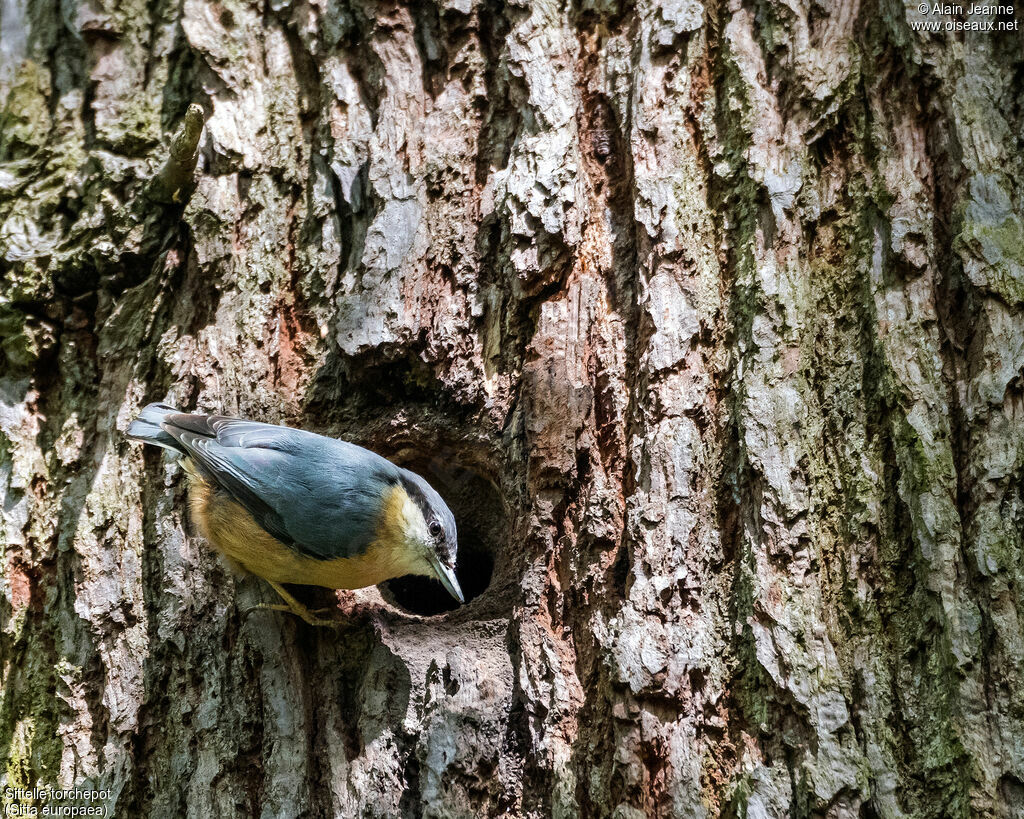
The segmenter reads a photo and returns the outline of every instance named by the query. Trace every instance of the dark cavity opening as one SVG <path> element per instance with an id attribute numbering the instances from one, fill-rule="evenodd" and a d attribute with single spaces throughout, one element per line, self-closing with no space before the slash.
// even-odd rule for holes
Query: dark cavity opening
<path id="1" fill-rule="evenodd" d="M 487 591 L 493 577 L 498 544 L 508 536 L 506 511 L 499 491 L 490 480 L 474 469 L 458 464 L 446 452 L 434 458 L 425 458 L 418 453 L 406 450 L 397 453 L 393 458 L 395 462 L 425 478 L 445 500 L 455 517 L 458 534 L 456 574 L 467 604 Z M 460 605 L 438 581 L 423 576 L 409 576 L 386 581 L 379 586 L 385 600 L 403 611 L 422 616 L 434 616 L 458 609 Z"/>
<path id="2" fill-rule="evenodd" d="M 461 606 L 445 589 L 440 582 L 424 576 L 408 576 L 387 581 L 381 585 L 382 594 L 388 602 L 406 611 L 423 616 L 437 615 L 457 609 Z M 478 597 L 488 588 L 493 572 L 493 557 L 477 544 L 466 543 L 460 535 L 456 574 L 467 603 Z"/>

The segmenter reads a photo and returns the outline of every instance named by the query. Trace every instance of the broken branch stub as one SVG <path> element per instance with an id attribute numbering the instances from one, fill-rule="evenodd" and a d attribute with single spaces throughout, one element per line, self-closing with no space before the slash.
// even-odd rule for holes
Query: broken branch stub
<path id="1" fill-rule="evenodd" d="M 182 126 L 171 142 L 170 155 L 157 175 L 153 177 L 147 191 L 149 198 L 162 203 L 182 203 L 187 200 L 194 186 L 194 173 L 198 158 L 198 147 L 205 119 L 203 109 L 198 104 L 192 103 L 187 109 Z"/>

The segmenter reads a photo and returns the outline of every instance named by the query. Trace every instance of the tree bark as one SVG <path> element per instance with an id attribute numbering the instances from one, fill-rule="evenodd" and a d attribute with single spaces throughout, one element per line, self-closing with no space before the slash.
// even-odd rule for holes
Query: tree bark
<path id="1" fill-rule="evenodd" d="M 463 0 L 401 4 L 364 0 L 1 2 L 0 7 L 0 332 L 0 474 L 4 484 L 0 664 L 0 786 L 73 785 L 110 790 L 101 803 L 111 816 L 393 817 L 1024 816 L 1024 493 L 1024 52 L 1020 30 L 915 32 L 916 22 L 969 19 L 884 0 L 636 3 Z M 458 519 L 466 607 L 442 612 L 431 589 L 408 580 L 354 592 L 300 591 L 312 606 L 337 602 L 338 629 L 314 629 L 284 613 L 247 610 L 274 597 L 259 579 L 233 577 L 188 523 L 181 470 L 122 436 L 138 409 L 150 400 L 302 427 L 352 440 L 421 471 L 448 499 Z M 198 102 L 206 117 L 193 184 L 186 109 Z"/>

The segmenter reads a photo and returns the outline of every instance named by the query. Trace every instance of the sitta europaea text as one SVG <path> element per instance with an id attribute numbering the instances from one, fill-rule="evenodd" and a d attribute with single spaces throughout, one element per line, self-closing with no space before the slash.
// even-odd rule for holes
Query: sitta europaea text
<path id="1" fill-rule="evenodd" d="M 172 451 L 190 477 L 189 497 L 193 520 L 205 538 L 236 567 L 265 579 L 288 605 L 267 607 L 291 611 L 313 624 L 324 625 L 281 586 L 284 582 L 348 590 L 373 585 L 388 579 L 411 574 L 434 577 L 461 603 L 465 601 L 455 573 L 457 543 L 456 522 L 446 503 L 423 478 L 357 445 L 301 430 L 217 415 L 187 414 L 163 404 L 149 404 L 127 430 L 128 438 Z"/>

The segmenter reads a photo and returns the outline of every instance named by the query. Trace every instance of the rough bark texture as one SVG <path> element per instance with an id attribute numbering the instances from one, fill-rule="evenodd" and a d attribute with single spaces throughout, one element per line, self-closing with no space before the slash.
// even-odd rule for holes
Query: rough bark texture
<path id="1" fill-rule="evenodd" d="M 0 1 L 0 330 L 0 475 L 4 484 L 0 654 L 2 785 L 69 784 L 109 788 L 108 815 L 134 816 L 896 817 L 1024 815 L 1024 494 L 1024 65 L 1021 33 L 916 33 L 917 3 L 793 0 L 556 3 L 182 0 Z M 340 629 L 314 629 L 283 613 L 244 610 L 273 596 L 258 580 L 234 578 L 189 527 L 181 471 L 122 438 L 127 422 L 149 400 L 297 425 L 357 441 L 422 471 L 449 498 L 461 525 L 466 608 L 430 616 L 431 596 L 415 583 L 338 594 Z M 194 192 L 178 188 L 189 145 L 171 142 L 194 101 L 206 111 Z M 308 590 L 302 598 L 323 605 L 332 593 Z"/>

